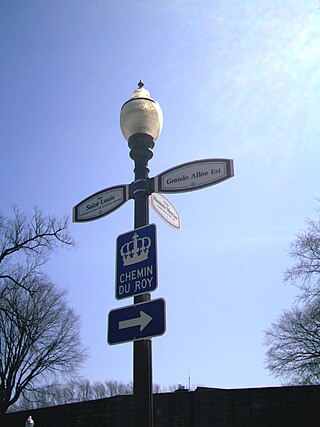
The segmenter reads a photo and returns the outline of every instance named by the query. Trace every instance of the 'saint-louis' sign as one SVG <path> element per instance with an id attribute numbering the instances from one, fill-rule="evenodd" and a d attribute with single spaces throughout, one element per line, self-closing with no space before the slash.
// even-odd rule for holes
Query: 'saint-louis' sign
<path id="1" fill-rule="evenodd" d="M 111 187 L 100 191 L 88 197 L 76 205 L 73 209 L 73 222 L 83 222 L 95 220 L 109 214 L 120 207 L 128 200 L 129 196 L 129 185 L 119 185 L 117 186 Z"/>
<path id="2" fill-rule="evenodd" d="M 230 178 L 234 175 L 233 166 L 233 160 L 229 159 L 204 159 L 179 165 L 165 171 L 154 178 L 154 191 L 162 193 L 174 193 L 187 192 L 196 190 L 217 184 L 225 180 Z"/>

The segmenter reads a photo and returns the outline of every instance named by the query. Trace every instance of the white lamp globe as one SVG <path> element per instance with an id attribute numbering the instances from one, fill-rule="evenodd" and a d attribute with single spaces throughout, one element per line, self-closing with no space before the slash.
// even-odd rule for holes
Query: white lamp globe
<path id="1" fill-rule="evenodd" d="M 124 137 L 128 141 L 130 137 L 136 134 L 145 134 L 150 135 L 155 142 L 161 133 L 163 122 L 163 114 L 160 105 L 150 97 L 150 92 L 144 88 L 144 83 L 140 80 L 138 87 L 133 93 L 132 97 L 128 101 L 124 103 L 121 109 L 120 120 L 120 126 Z"/>

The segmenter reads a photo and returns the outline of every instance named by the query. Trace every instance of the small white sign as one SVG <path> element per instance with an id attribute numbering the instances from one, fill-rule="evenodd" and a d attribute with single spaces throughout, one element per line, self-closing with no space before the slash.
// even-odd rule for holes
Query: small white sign
<path id="1" fill-rule="evenodd" d="M 73 222 L 82 222 L 95 220 L 100 218 L 112 212 L 117 209 L 128 200 L 128 185 L 121 185 L 109 188 L 100 191 L 90 196 L 79 203 L 73 208 Z"/>
<path id="2" fill-rule="evenodd" d="M 163 172 L 154 179 L 155 192 L 172 193 L 188 192 L 214 185 L 227 179 L 234 175 L 233 168 L 233 160 L 229 159 L 206 159 L 202 160 L 194 161 L 179 165 Z"/>
<path id="3" fill-rule="evenodd" d="M 169 200 L 159 193 L 152 193 L 149 197 L 149 203 L 157 213 L 166 223 L 172 227 L 177 230 L 181 230 L 181 225 L 180 216 L 175 208 L 169 201 Z"/>

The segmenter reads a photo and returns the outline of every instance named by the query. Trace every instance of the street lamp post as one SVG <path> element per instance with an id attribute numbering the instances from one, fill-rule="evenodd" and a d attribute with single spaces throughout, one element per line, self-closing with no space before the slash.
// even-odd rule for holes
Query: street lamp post
<path id="1" fill-rule="evenodd" d="M 153 156 L 152 150 L 161 132 L 163 123 L 162 109 L 151 97 L 141 80 L 131 98 L 121 107 L 120 123 L 121 129 L 130 149 L 130 156 L 134 162 L 134 181 L 130 184 L 113 186 L 95 193 L 78 203 L 73 209 L 73 222 L 86 222 L 101 218 L 115 211 L 130 199 L 134 199 L 134 230 L 117 237 L 116 254 L 116 299 L 134 297 L 134 305 L 110 311 L 108 319 L 108 343 L 112 345 L 130 341 L 134 341 L 133 362 L 133 371 L 135 427 L 153 427 L 152 380 L 152 347 L 150 338 L 161 335 L 165 332 L 165 302 L 163 298 L 151 300 L 150 292 L 157 288 L 157 273 L 155 225 L 149 225 L 148 195 L 158 192 L 158 198 L 151 200 L 152 205 L 164 220 L 176 229 L 180 228 L 179 215 L 169 201 L 162 196 L 159 201 L 160 193 L 180 193 L 193 191 L 217 184 L 234 176 L 233 160 L 220 158 L 216 159 L 204 159 L 185 163 L 169 169 L 152 178 L 149 178 L 148 162 Z M 135 280 L 136 276 L 135 264 L 147 261 L 139 270 L 139 280 Z M 146 324 L 141 323 L 143 316 L 149 320 Z M 145 275 L 150 273 L 152 277 L 140 280 Z M 140 237 L 137 241 L 138 233 L 138 228 Z"/>
<path id="2" fill-rule="evenodd" d="M 124 136 L 128 143 L 130 150 L 130 156 L 134 161 L 134 169 L 135 179 L 131 188 L 132 194 L 130 195 L 134 200 L 134 227 L 135 229 L 149 224 L 149 218 L 148 197 L 151 193 L 149 175 L 148 162 L 153 156 L 152 148 L 153 150 L 155 143 L 161 132 L 163 121 L 162 110 L 158 103 L 151 98 L 149 92 L 145 89 L 142 81 L 140 80 L 138 87 L 134 92 L 131 99 L 126 102 L 121 108 L 120 123 L 121 129 Z M 134 393 L 135 423 L 136 427 L 153 427 L 152 380 L 152 344 L 150 339 L 134 341 L 133 362 L 133 379 Z M 134 296 L 134 303 L 136 304 L 151 300 L 150 293 Z"/>

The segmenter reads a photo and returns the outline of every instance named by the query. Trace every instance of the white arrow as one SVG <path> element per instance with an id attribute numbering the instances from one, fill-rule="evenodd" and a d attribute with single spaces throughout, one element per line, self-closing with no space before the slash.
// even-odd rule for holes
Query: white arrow
<path id="1" fill-rule="evenodd" d="M 140 316 L 136 318 L 131 319 L 122 321 L 119 322 L 119 330 L 129 328 L 129 327 L 140 326 L 140 332 L 150 323 L 153 318 L 144 312 L 140 310 Z"/>

